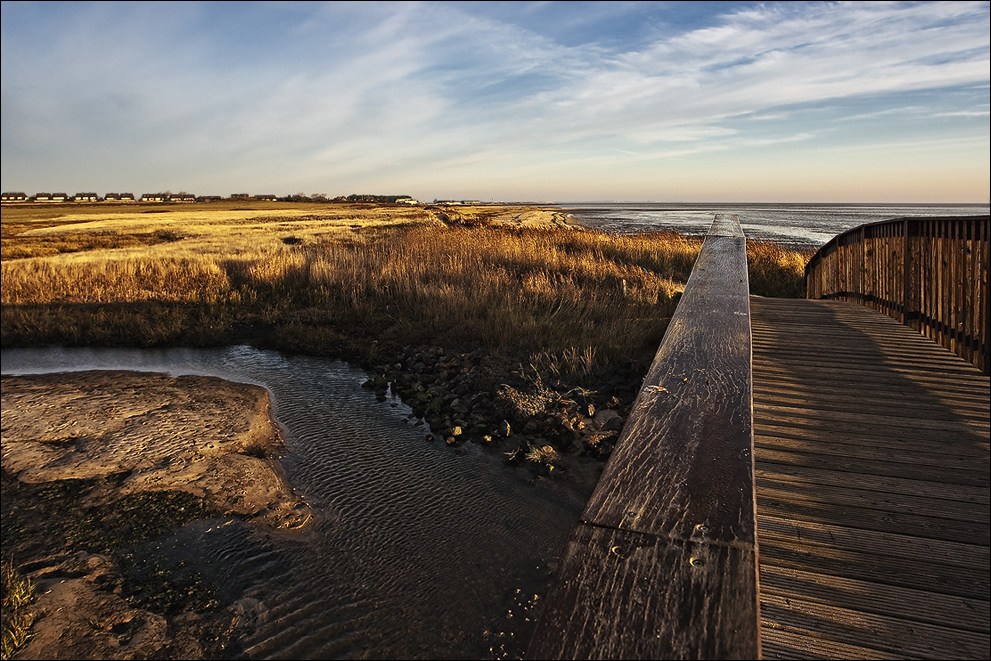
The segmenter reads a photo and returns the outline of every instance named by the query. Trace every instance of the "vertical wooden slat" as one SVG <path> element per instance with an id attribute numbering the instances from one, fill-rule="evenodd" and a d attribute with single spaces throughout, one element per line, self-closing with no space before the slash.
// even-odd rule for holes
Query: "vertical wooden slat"
<path id="1" fill-rule="evenodd" d="M 978 268 L 979 298 L 977 311 L 980 319 L 980 329 L 978 351 L 982 365 L 975 362 L 986 373 L 991 373 L 991 351 L 989 345 L 991 338 L 991 291 L 989 291 L 989 250 L 991 227 L 987 224 L 978 223 L 976 232 L 979 236 L 978 247 Z"/>
<path id="2" fill-rule="evenodd" d="M 988 270 L 989 216 L 899 219 L 864 225 L 834 237 L 809 261 L 806 271 L 808 297 L 853 300 L 900 320 L 985 371 L 989 372 Z M 829 257 L 835 254 L 835 269 Z"/>
<path id="3" fill-rule="evenodd" d="M 903 308 L 900 321 L 904 324 L 912 326 L 917 305 L 915 293 L 913 286 L 915 281 L 914 270 L 918 264 L 913 252 L 912 238 L 916 223 L 909 219 L 905 219 L 902 240 L 904 258 L 905 262 L 901 287 L 902 291 Z"/>

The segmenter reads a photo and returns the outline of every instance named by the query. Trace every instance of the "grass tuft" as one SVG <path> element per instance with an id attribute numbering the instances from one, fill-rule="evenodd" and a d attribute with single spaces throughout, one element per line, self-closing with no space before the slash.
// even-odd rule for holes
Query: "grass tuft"
<path id="1" fill-rule="evenodd" d="M 11 658 L 15 652 L 25 644 L 30 636 L 30 628 L 36 616 L 30 607 L 33 600 L 34 587 L 30 579 L 20 574 L 15 567 L 12 558 L 7 558 L 0 561 L 0 589 L 2 589 L 2 630 L 0 630 L 0 659 L 6 660 Z"/>

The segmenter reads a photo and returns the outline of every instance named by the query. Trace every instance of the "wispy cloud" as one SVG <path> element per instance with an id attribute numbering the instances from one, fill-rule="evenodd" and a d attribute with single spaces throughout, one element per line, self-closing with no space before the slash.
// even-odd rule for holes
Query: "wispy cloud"
<path id="1" fill-rule="evenodd" d="M 317 184 L 382 185 L 434 171 L 456 177 L 437 186 L 477 187 L 498 162 L 514 168 L 525 162 L 540 171 L 627 153 L 660 162 L 669 157 L 818 141 L 825 132 L 808 125 L 810 112 L 852 125 L 885 116 L 909 115 L 918 107 L 947 121 L 986 118 L 989 71 L 989 14 L 986 2 L 925 3 L 760 3 L 725 14 L 695 15 L 685 24 L 666 3 L 478 3 L 128 3 L 59 5 L 58 27 L 44 22 L 43 5 L 3 4 L 2 142 L 4 187 L 19 181 L 14 172 L 91 173 L 97 178 L 186 176 L 226 190 L 231 181 L 264 181 L 284 191 Z M 624 42 L 623 31 L 594 31 L 596 26 L 621 25 L 637 38 Z"/>

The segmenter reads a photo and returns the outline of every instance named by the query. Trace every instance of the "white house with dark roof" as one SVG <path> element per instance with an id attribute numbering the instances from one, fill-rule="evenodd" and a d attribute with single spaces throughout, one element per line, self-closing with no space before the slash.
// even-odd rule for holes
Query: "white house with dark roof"
<path id="1" fill-rule="evenodd" d="M 68 197 L 65 193 L 38 193 L 34 198 L 34 202 L 43 202 L 50 203 L 65 202 Z"/>

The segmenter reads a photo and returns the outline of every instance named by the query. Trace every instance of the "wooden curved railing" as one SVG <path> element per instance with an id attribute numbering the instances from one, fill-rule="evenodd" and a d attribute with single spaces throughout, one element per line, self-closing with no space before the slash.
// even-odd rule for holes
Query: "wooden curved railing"
<path id="1" fill-rule="evenodd" d="M 716 216 L 679 303 L 610 460 L 578 524 L 573 529 L 536 626 L 526 659 L 618 658 L 759 658 L 760 650 L 753 445 L 751 347 L 746 241 L 735 216 Z"/>
<path id="2" fill-rule="evenodd" d="M 876 309 L 914 328 L 989 374 L 989 235 L 989 216 L 966 217 L 902 218 L 864 225 L 839 235 L 822 247 L 806 265 L 806 296 L 810 299 L 834 299 L 851 300 Z"/>

